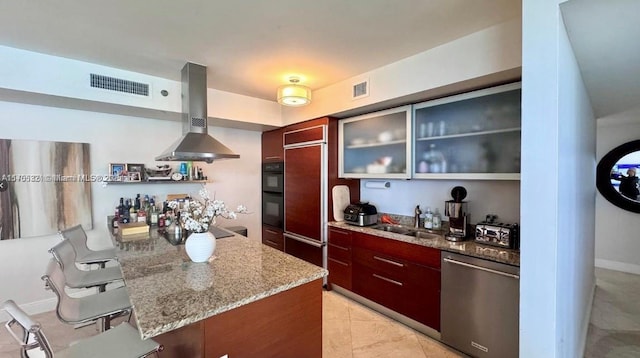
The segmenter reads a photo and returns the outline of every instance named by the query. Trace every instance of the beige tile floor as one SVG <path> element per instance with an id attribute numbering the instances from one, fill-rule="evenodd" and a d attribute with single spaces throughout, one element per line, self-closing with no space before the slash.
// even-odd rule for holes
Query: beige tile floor
<path id="1" fill-rule="evenodd" d="M 323 358 L 368 358 L 383 357 L 387 358 L 400 357 L 424 358 L 447 357 L 462 357 L 462 355 L 432 339 L 334 292 L 324 292 L 323 303 Z"/>
<path id="2" fill-rule="evenodd" d="M 460 353 L 438 342 L 334 292 L 324 292 L 323 309 L 323 358 L 368 358 L 383 357 L 387 358 L 400 357 L 422 358 L 443 357 L 463 357 Z M 585 358 L 623 358 L 640 357 L 640 287 L 640 276 L 602 269 L 596 269 L 597 283 L 585 354 Z M 97 333 L 96 327 L 92 325 L 79 329 L 60 323 L 53 312 L 35 315 L 34 319 L 42 324 L 43 328 L 55 351 L 72 342 Z M 0 358 L 8 358 L 19 357 L 17 346 L 4 328 L 0 326 Z"/>
<path id="3" fill-rule="evenodd" d="M 585 358 L 635 358 L 640 357 L 640 276 L 611 270 L 596 268 L 596 287 L 585 351 Z"/>

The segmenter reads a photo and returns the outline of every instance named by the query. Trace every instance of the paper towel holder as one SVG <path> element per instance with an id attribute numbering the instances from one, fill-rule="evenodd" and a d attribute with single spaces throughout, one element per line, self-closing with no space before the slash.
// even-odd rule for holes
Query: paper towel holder
<path id="1" fill-rule="evenodd" d="M 374 180 L 370 180 L 365 182 L 365 188 L 378 189 L 386 189 L 390 188 L 390 182 L 388 181 Z"/>

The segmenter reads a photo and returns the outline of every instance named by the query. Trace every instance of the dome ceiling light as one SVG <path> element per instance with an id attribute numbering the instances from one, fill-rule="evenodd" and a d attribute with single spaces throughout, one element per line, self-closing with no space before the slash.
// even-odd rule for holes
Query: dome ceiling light
<path id="1" fill-rule="evenodd" d="M 288 106 L 303 106 L 309 104 L 311 101 L 311 89 L 303 85 L 299 85 L 300 79 L 295 76 L 290 76 L 289 79 L 290 84 L 279 87 L 277 93 L 277 99 L 278 103 Z"/>

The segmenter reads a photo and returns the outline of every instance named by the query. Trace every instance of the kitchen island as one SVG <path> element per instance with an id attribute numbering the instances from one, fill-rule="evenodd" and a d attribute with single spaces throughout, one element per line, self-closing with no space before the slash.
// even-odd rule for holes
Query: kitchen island
<path id="1" fill-rule="evenodd" d="M 205 263 L 192 263 L 187 255 L 184 246 L 159 234 L 153 227 L 146 237 L 124 242 L 111 232 L 117 255 L 133 308 L 135 321 L 142 338 L 153 338 L 165 346 L 162 357 L 220 357 L 227 354 L 231 357 L 259 356 L 264 357 L 322 357 L 322 278 L 327 275 L 327 271 L 264 245 L 259 240 L 236 235 L 216 240 L 217 246 L 212 259 Z"/>

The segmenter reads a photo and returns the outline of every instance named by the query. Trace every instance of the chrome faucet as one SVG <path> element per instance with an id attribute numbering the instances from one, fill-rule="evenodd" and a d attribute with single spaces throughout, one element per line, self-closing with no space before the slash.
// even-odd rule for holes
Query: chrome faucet
<path id="1" fill-rule="evenodd" d="M 422 213 L 422 212 L 419 207 L 419 205 L 417 205 L 414 212 L 414 228 L 419 228 L 420 226 L 420 216 Z"/>

